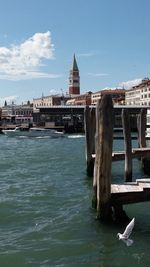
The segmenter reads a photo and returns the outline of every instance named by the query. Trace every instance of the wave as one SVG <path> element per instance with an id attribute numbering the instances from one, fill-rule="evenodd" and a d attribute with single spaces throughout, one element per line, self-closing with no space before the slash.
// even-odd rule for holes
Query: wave
<path id="1" fill-rule="evenodd" d="M 68 138 L 74 138 L 72 139 L 79 138 L 85 138 L 85 135 L 78 134 L 76 135 L 69 135 Z"/>

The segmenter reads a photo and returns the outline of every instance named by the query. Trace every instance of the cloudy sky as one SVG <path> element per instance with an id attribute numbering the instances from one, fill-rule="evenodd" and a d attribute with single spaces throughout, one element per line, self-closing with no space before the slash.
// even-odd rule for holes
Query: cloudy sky
<path id="1" fill-rule="evenodd" d="M 150 2 L 149 0 L 78 0 L 12 0 L 0 0 L 0 106 L 6 100 L 9 102 L 22 103 L 42 95 L 57 94 L 68 92 L 68 76 L 74 53 L 75 53 L 80 72 L 81 86 L 81 94 L 89 90 L 94 92 L 107 87 L 113 88 L 120 87 L 129 88 L 135 84 L 139 83 L 144 77 L 150 77 L 150 18 L 149 14 Z"/>

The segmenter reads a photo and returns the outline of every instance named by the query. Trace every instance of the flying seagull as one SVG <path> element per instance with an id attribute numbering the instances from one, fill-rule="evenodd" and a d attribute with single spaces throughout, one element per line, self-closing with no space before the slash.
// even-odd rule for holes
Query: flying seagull
<path id="1" fill-rule="evenodd" d="M 134 217 L 126 227 L 125 231 L 122 233 L 124 234 L 118 233 L 117 236 L 119 239 L 120 240 L 121 240 L 126 243 L 127 246 L 131 246 L 132 245 L 134 241 L 131 239 L 129 239 L 129 237 L 132 232 L 134 226 L 135 220 L 135 219 Z"/>

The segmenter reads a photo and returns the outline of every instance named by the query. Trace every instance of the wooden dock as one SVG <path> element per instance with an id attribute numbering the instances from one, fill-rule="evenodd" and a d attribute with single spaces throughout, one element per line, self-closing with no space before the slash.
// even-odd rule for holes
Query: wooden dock
<path id="1" fill-rule="evenodd" d="M 121 205 L 128 204 L 142 202 L 150 201 L 150 178 L 146 178 L 148 179 L 137 179 L 136 182 L 127 183 L 123 184 L 111 184 L 111 201 L 112 205 L 117 203 L 118 201 Z"/>
<path id="2" fill-rule="evenodd" d="M 150 148 L 144 147 L 146 148 L 132 148 L 132 152 L 131 153 L 132 159 L 134 158 L 149 157 L 150 159 Z M 116 161 L 125 160 L 125 151 L 116 151 L 112 152 L 112 161 Z M 94 154 L 92 154 L 92 158 L 95 159 L 96 155 Z"/>
<path id="3" fill-rule="evenodd" d="M 123 205 L 128 204 L 147 201 L 150 201 L 150 178 L 142 178 L 132 182 L 132 158 L 138 158 L 141 165 L 145 173 L 146 174 L 150 175 L 150 147 L 146 147 L 146 140 L 145 136 L 146 124 L 146 110 L 141 108 L 140 112 L 137 116 L 138 142 L 138 148 L 132 147 L 132 142 L 130 122 L 130 116 L 127 109 L 122 109 L 122 121 L 124 141 L 124 151 L 113 151 L 113 129 L 114 111 L 111 96 L 105 95 L 98 103 L 95 112 L 87 107 L 85 109 L 85 122 L 86 146 L 87 172 L 89 176 L 93 176 L 93 205 L 97 210 L 97 218 L 98 218 L 104 221 L 115 220 L 125 220 L 128 218 L 123 209 Z M 124 176 L 121 184 L 112 184 L 111 178 L 112 174 L 112 161 L 119 161 L 123 159 L 125 163 L 124 168 Z"/>

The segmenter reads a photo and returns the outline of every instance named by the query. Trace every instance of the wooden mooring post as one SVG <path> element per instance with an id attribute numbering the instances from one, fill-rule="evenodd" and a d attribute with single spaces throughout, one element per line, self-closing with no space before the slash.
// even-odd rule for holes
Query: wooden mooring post
<path id="1" fill-rule="evenodd" d="M 104 95 L 104 96 L 101 101 L 102 102 L 98 102 L 96 113 L 96 119 L 97 123 L 96 132 L 96 157 L 95 161 L 94 182 L 96 187 L 97 195 L 97 218 L 101 219 L 102 220 L 107 220 L 110 218 L 111 214 L 110 200 L 111 194 L 111 178 L 112 156 L 113 133 L 113 105 L 112 100 L 110 95 Z"/>
<path id="2" fill-rule="evenodd" d="M 94 160 L 91 155 L 95 153 L 95 130 L 96 126 L 95 117 L 95 108 L 89 108 L 89 106 L 86 106 L 84 112 L 84 125 L 86 140 L 85 150 L 87 167 L 87 175 L 89 176 L 93 176 L 94 164 Z"/>
<path id="3" fill-rule="evenodd" d="M 131 182 L 132 180 L 132 145 L 131 134 L 130 119 L 129 115 L 128 110 L 122 109 L 122 122 L 124 138 L 125 157 L 125 182 Z"/>
<path id="4" fill-rule="evenodd" d="M 137 122 L 138 138 L 138 143 L 140 148 L 145 148 L 146 146 L 146 139 L 145 135 L 146 127 L 146 110 L 142 109 L 141 110 L 141 111 L 137 118 Z M 150 175 L 150 158 L 148 157 L 143 157 L 141 158 L 142 166 L 143 170 L 145 174 Z"/>
<path id="5" fill-rule="evenodd" d="M 146 147 L 146 140 L 145 136 L 146 126 L 146 110 L 142 109 L 141 110 L 140 114 L 138 114 L 137 121 L 138 138 L 138 143 L 140 148 Z"/>

